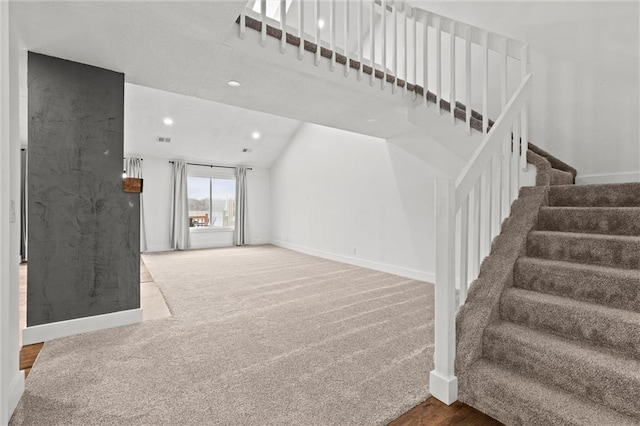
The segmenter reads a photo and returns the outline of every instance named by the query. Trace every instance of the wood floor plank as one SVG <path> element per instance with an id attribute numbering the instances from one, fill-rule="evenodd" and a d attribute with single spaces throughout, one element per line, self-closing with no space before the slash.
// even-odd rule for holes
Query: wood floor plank
<path id="1" fill-rule="evenodd" d="M 449 406 L 432 397 L 431 397 L 387 425 L 390 426 L 451 426 L 455 425 L 476 426 L 502 426 L 502 423 L 467 405 L 457 401 Z"/>
<path id="2" fill-rule="evenodd" d="M 20 353 L 20 371 L 28 368 L 30 369 L 33 365 L 36 359 L 44 344 L 45 343 L 36 343 L 38 344 L 27 345 L 22 347 Z"/>

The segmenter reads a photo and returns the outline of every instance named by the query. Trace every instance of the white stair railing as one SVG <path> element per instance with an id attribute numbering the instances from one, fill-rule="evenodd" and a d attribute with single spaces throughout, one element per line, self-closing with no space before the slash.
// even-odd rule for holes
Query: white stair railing
<path id="1" fill-rule="evenodd" d="M 532 93 L 532 75 L 527 74 L 497 120 L 457 179 L 438 180 L 436 184 L 436 254 L 434 370 L 430 374 L 430 394 L 449 405 L 457 400 L 457 379 L 454 369 L 456 342 L 455 319 L 459 307 L 465 303 L 469 285 L 479 275 L 479 266 L 490 250 L 491 241 L 499 234 L 501 224 L 508 215 L 508 208 L 517 196 L 519 189 L 519 173 L 521 162 L 526 160 L 527 145 L 525 133 L 521 137 L 519 128 L 527 128 L 527 105 Z M 459 282 L 459 297 L 456 298 L 456 282 Z M 457 218 L 461 221 L 458 232 L 456 225 Z"/>
<path id="2" fill-rule="evenodd" d="M 365 66 L 372 68 L 370 82 L 375 83 L 375 69 L 383 75 L 379 87 L 384 90 L 389 84 L 394 94 L 401 85 L 403 95 L 407 94 L 409 86 L 417 86 L 435 95 L 435 103 L 449 109 L 452 123 L 456 122 L 456 102 L 463 104 L 467 107 L 458 112 L 466 125 L 469 134 L 472 130 L 472 107 L 476 108 L 482 116 L 482 132 L 488 132 L 490 115 L 496 117 L 501 114 L 509 97 L 507 72 L 509 61 L 522 61 L 526 49 L 522 42 L 409 5 L 403 0 L 250 0 L 240 17 L 239 38 L 244 38 L 246 17 L 262 22 L 260 44 L 267 47 L 267 25 L 284 33 L 278 43 L 280 53 L 286 53 L 286 33 L 299 39 L 298 58 L 302 60 L 305 54 L 305 40 L 331 51 L 329 70 L 335 71 L 337 54 L 347 59 L 342 72 L 348 77 L 353 59 L 354 70 L 361 79 Z M 498 66 L 501 72 L 489 73 L 490 51 L 500 55 Z M 314 64 L 320 66 L 321 50 L 316 48 Z M 479 87 L 472 87 L 472 81 L 480 81 Z M 516 76 L 510 76 L 514 87 L 517 82 Z M 424 94 L 424 105 L 429 105 Z M 441 114 L 441 108 L 436 108 L 436 113 Z M 455 54 L 464 50 L 464 56 Z"/>
<path id="3" fill-rule="evenodd" d="M 477 105 L 482 117 L 479 129 L 486 135 L 457 179 L 439 180 L 436 185 L 436 254 L 434 370 L 430 374 L 430 393 L 448 405 L 457 400 L 457 380 L 454 369 L 456 342 L 455 319 L 458 309 L 465 301 L 470 283 L 478 277 L 481 262 L 489 254 L 492 240 L 496 237 L 520 189 L 519 170 L 527 168 L 528 132 L 528 105 L 532 92 L 532 77 L 528 69 L 528 46 L 519 41 L 409 5 L 399 0 L 251 0 L 240 16 L 239 38 L 244 38 L 246 18 L 262 22 L 260 44 L 267 47 L 267 25 L 283 31 L 278 47 L 282 54 L 286 51 L 286 33 L 299 39 L 298 59 L 303 60 L 305 53 L 305 40 L 316 44 L 314 64 L 320 66 L 321 48 L 330 49 L 330 70 L 335 71 L 338 54 L 346 59 L 344 74 L 349 75 L 351 59 L 355 60 L 357 76 L 360 81 L 367 65 L 370 70 L 370 84 L 374 85 L 377 70 L 382 76 L 380 88 L 384 90 L 388 84 L 387 76 L 391 76 L 392 93 L 401 85 L 405 96 L 409 85 L 423 88 L 423 105 L 428 107 L 430 99 L 435 101 L 438 115 L 447 102 L 452 124 L 456 124 L 456 102 L 465 103 L 462 117 L 469 134 L 472 130 L 474 118 L 472 107 Z M 509 60 L 520 62 L 519 87 L 509 94 Z M 498 73 L 490 74 L 490 51 L 499 54 Z M 464 61 L 459 61 L 455 53 L 464 48 Z M 480 88 L 472 87 L 473 76 L 482 83 Z M 491 127 L 489 116 L 492 110 L 497 118 Z M 442 61 L 447 51 L 449 60 Z"/>

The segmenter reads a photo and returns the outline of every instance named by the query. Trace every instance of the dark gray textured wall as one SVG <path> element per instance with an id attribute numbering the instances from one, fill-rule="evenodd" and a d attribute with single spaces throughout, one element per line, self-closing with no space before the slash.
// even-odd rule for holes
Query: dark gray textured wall
<path id="1" fill-rule="evenodd" d="M 29 165 L 28 172 L 28 234 L 29 248 L 27 298 L 27 325 L 32 326 L 130 309 L 139 308 L 139 223 L 139 195 L 124 193 L 122 189 L 124 98 L 124 74 L 43 55 L 29 53 L 28 62 Z"/>

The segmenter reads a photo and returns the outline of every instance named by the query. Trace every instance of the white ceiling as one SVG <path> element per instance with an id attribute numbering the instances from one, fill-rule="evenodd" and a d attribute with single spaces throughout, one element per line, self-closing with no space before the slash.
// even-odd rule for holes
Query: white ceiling
<path id="1" fill-rule="evenodd" d="M 125 139 L 124 148 L 127 155 L 136 155 L 207 162 L 230 165 L 241 164 L 269 168 L 297 130 L 301 122 L 265 113 L 127 83 L 125 87 Z M 171 143 L 162 143 L 155 141 L 158 136 L 171 137 Z M 163 120 L 170 117 L 173 121 L 173 125 L 165 125 Z M 253 139 L 252 133 L 258 131 L 260 135 L 259 139 Z M 243 148 L 251 149 L 251 153 L 242 153 Z"/>
<path id="2" fill-rule="evenodd" d="M 246 1 L 175 1 L 159 2 L 75 1 L 10 1 L 11 40 L 23 51 L 28 50 L 125 73 L 125 82 L 236 106 L 386 139 L 406 137 L 424 139 L 430 137 L 407 120 L 408 111 L 414 107 L 413 97 L 380 89 L 380 81 L 371 87 L 366 78 L 358 82 L 354 72 L 346 79 L 340 70 L 329 72 L 325 64 L 315 67 L 310 53 L 298 62 L 294 49 L 289 48 L 284 56 L 278 53 L 278 40 L 268 38 L 266 47 L 259 47 L 257 32 L 248 30 L 245 40 L 238 40 L 236 20 Z M 423 160 L 440 167 L 444 159 L 422 155 Z M 242 88 L 234 89 L 227 86 L 229 79 L 242 82 Z M 438 120 L 432 108 L 424 120 Z M 467 144 L 466 151 L 471 154 L 474 146 Z M 463 127 L 458 125 L 460 136 L 465 134 Z M 153 128 L 152 138 L 157 137 L 158 129 Z M 195 143 L 207 144 L 204 137 Z M 176 118 L 176 132 L 181 119 Z M 237 161 L 230 156 L 228 162 Z"/>

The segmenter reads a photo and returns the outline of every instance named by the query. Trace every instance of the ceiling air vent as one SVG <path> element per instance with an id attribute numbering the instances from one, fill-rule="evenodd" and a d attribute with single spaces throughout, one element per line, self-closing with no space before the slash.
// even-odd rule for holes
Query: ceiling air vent
<path id="1" fill-rule="evenodd" d="M 252 152 L 252 149 L 247 148 L 243 148 L 242 152 L 244 153 L 248 153 Z"/>
<path id="2" fill-rule="evenodd" d="M 166 137 L 158 136 L 156 139 L 157 142 L 164 143 L 169 143 L 171 142 L 171 138 L 170 137 Z"/>

